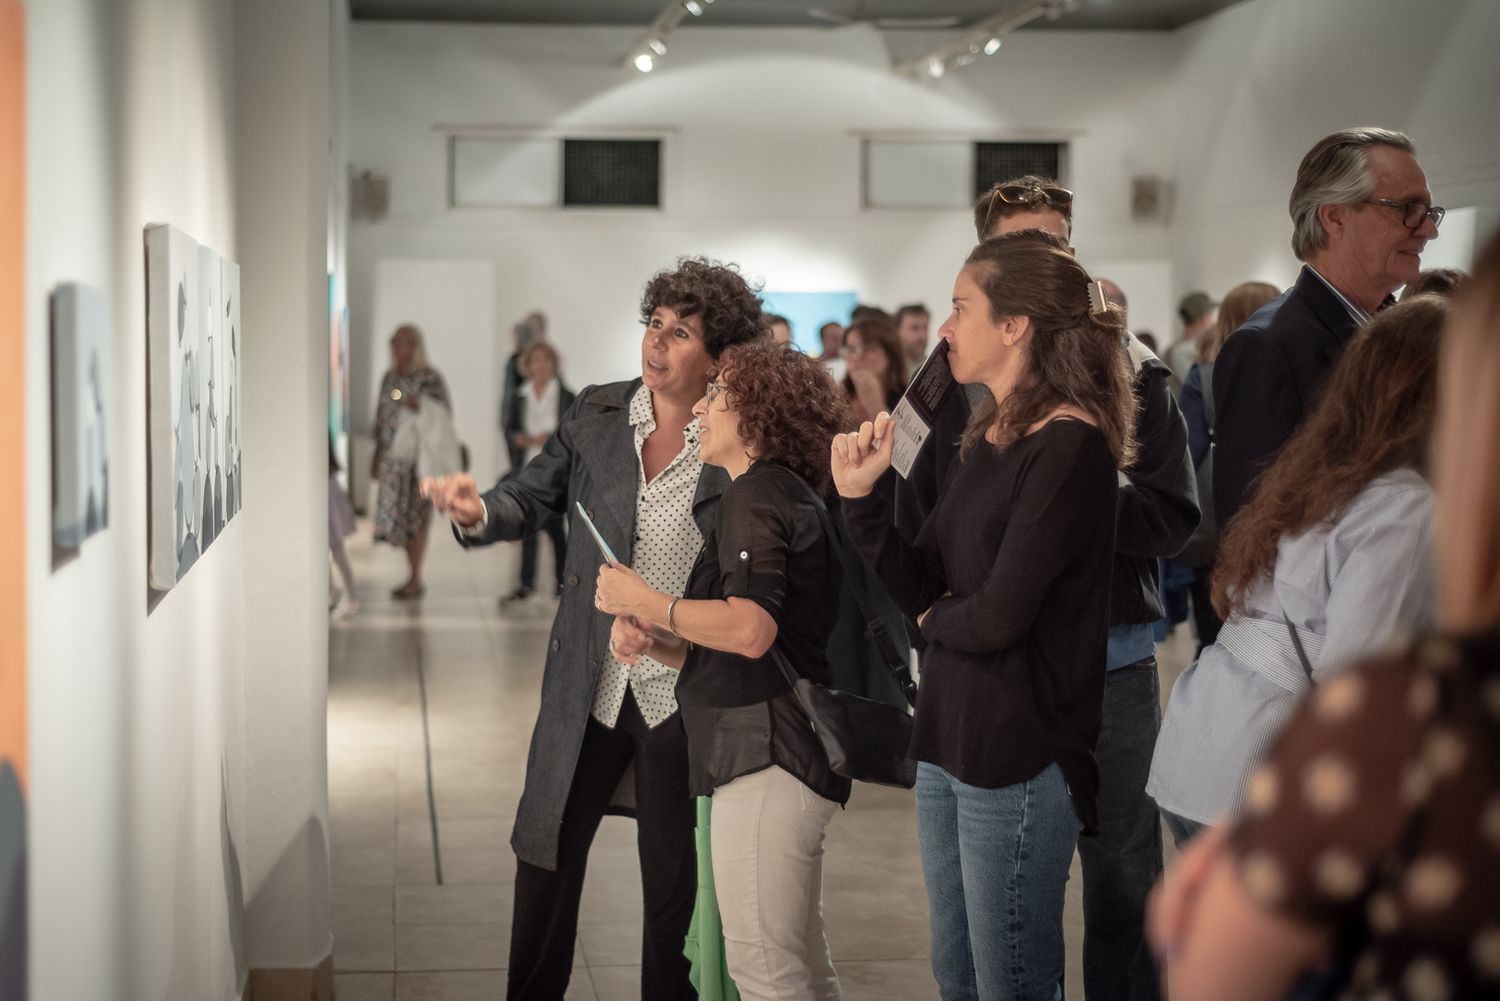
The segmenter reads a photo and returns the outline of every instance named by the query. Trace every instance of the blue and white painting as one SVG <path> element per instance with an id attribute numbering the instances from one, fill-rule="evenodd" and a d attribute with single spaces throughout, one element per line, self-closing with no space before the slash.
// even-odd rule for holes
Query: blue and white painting
<path id="1" fill-rule="evenodd" d="M 832 320 L 846 326 L 857 301 L 855 291 L 797 292 L 763 291 L 761 297 L 767 312 L 786 316 L 791 327 L 793 344 L 804 352 L 816 357 L 822 353 L 821 328 Z"/>

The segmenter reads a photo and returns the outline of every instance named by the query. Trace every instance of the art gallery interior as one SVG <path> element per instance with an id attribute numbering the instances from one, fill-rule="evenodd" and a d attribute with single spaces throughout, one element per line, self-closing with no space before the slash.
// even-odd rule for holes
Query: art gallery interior
<path id="1" fill-rule="evenodd" d="M 496 598 L 514 587 L 515 545 L 464 554 L 441 525 L 433 534 L 425 599 L 394 602 L 403 556 L 370 540 L 372 424 L 393 330 L 420 325 L 478 481 L 492 483 L 508 466 L 497 418 L 514 323 L 542 309 L 572 388 L 635 375 L 643 281 L 684 253 L 729 260 L 775 294 L 845 293 L 885 306 L 924 301 L 941 322 L 955 273 L 973 242 L 966 160 L 976 142 L 1059 144 L 1064 182 L 1076 192 L 1074 241 L 1085 267 L 1128 290 L 1131 326 L 1173 341 L 1181 295 L 1257 277 L 1284 287 L 1296 277 L 1285 199 L 1299 158 L 1320 135 L 1348 125 L 1383 125 L 1411 135 L 1446 220 L 1423 265 L 1465 267 L 1500 220 L 1500 142 L 1492 112 L 1500 90 L 1500 3 L 1480 0 L 1079 0 L 1005 31 L 997 52 L 965 50 L 974 27 L 1027 2 L 702 0 L 654 51 L 648 43 L 666 0 L 0 0 L 0 185 L 0 358 L 13 365 L 0 430 L 0 750 L 19 778 L 20 797 L 0 804 L 0 891 L 0 975 L 0 1001 L 115 998 L 142 1001 L 500 997 L 509 924 L 510 829 L 536 707 L 551 606 L 497 612 Z M 850 998 L 935 998 L 909 799 L 858 790 L 846 821 L 829 931 Z M 600 834 L 570 998 L 639 998 L 633 827 L 611 818 Z M 659 205 L 580 208 L 549 186 L 562 143 L 572 140 L 656 140 Z M 150 250 L 154 226 L 172 227 L 215 273 L 216 354 L 201 341 L 198 376 L 165 368 L 177 296 Z M 351 542 L 363 610 L 330 620 L 326 447 L 331 437 L 361 522 Z M 216 409 L 219 480 L 169 466 L 188 447 L 164 425 L 198 385 Z M 102 483 L 105 510 L 59 544 L 54 506 L 59 484 Z M 187 482 L 201 551 L 184 563 L 171 493 Z M 505 175 L 496 148 L 540 157 Z M 531 184 L 506 205 L 494 197 L 518 176 Z M 1181 669 L 1192 649 L 1179 640 L 1161 655 Z M 884 897 L 852 896 L 873 880 Z"/>

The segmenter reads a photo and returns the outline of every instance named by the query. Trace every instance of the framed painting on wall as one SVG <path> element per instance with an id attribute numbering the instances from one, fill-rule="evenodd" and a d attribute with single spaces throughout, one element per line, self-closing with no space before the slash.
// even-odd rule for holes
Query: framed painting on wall
<path id="1" fill-rule="evenodd" d="M 69 282 L 58 287 L 52 294 L 52 456 L 53 545 L 58 553 L 74 553 L 86 539 L 109 525 L 109 461 L 106 424 L 110 367 L 107 299 L 102 290 Z"/>
<path id="2" fill-rule="evenodd" d="M 0 1001 L 23 1001 L 28 995 L 28 790 L 26 662 L 26 528 L 24 503 L 25 475 L 25 392 L 0 393 Z M 0 0 L 0 371 L 24 373 L 25 177 L 25 84 L 23 11 L 17 0 Z"/>
<path id="3" fill-rule="evenodd" d="M 170 225 L 153 225 L 146 228 L 148 361 L 149 585 L 160 592 L 173 587 L 207 550 L 242 505 L 240 438 L 240 315 L 238 267 Z"/>

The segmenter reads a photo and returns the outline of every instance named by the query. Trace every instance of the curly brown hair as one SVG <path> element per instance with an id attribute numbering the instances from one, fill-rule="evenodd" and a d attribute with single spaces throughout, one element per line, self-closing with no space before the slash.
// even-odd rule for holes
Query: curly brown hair
<path id="1" fill-rule="evenodd" d="M 658 272 L 645 286 L 640 307 L 643 324 L 649 323 L 652 313 L 662 307 L 673 310 L 680 316 L 698 315 L 702 318 L 705 348 L 710 357 L 716 359 L 730 346 L 770 336 L 757 291 L 740 274 L 735 265 L 713 261 L 703 257 L 684 257 L 679 259 L 675 269 Z"/>
<path id="2" fill-rule="evenodd" d="M 1003 402 L 987 398 L 975 413 L 963 436 L 962 451 L 967 452 L 993 428 L 996 448 L 1004 449 L 1026 434 L 1029 428 L 1059 407 L 1074 406 L 1094 418 L 1119 468 L 1128 468 L 1135 458 L 1134 424 L 1137 404 L 1124 347 L 1124 314 L 1112 304 L 1099 314 L 1092 314 L 1089 291 L 1090 277 L 1058 237 L 1040 230 L 1025 230 L 984 240 L 971 253 L 965 265 L 985 293 L 992 320 L 1010 316 L 1029 317 L 1034 330 L 1025 369 Z"/>
<path id="3" fill-rule="evenodd" d="M 1382 312 L 1355 335 L 1337 364 L 1314 410 L 1257 480 L 1251 500 L 1229 522 L 1213 578 L 1213 605 L 1223 619 L 1244 608 L 1253 587 L 1274 569 L 1280 539 L 1335 522 L 1358 494 L 1378 475 L 1402 467 L 1426 470 L 1428 445 L 1435 420 L 1439 338 L 1449 310 L 1444 298 L 1431 295 L 1416 297 Z"/>
<path id="4" fill-rule="evenodd" d="M 848 424 L 848 400 L 821 362 L 790 347 L 767 339 L 730 346 L 721 357 L 721 379 L 726 385 L 728 398 L 738 417 L 740 437 L 755 460 L 785 464 L 823 495 L 830 485 L 829 441 Z"/>

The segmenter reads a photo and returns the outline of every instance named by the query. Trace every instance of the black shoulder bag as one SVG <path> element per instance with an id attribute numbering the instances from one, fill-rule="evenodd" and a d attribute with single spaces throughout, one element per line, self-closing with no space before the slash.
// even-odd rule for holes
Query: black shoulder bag
<path id="1" fill-rule="evenodd" d="M 853 780 L 912 789 L 916 776 L 916 764 L 909 754 L 914 724 L 909 709 L 826 686 L 798 675 L 783 653 L 773 645 L 769 654 L 790 682 L 795 697 L 806 714 L 834 773 Z M 798 476 L 817 513 L 823 530 L 837 553 L 844 575 L 844 585 L 854 596 L 879 655 L 909 706 L 915 705 L 916 686 L 911 677 L 907 651 L 898 646 L 877 610 L 868 570 L 842 526 L 842 519 L 836 522 L 817 493 Z"/>

